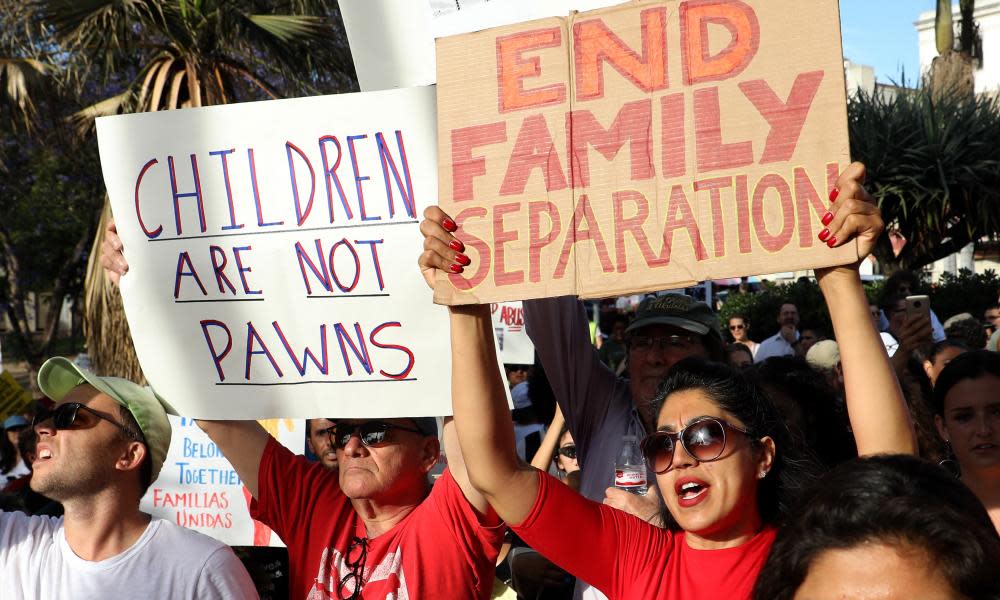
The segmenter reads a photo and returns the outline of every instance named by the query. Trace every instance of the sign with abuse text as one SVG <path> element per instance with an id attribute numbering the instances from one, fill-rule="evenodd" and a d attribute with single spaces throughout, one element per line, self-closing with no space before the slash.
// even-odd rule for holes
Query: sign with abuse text
<path id="1" fill-rule="evenodd" d="M 415 263 L 423 244 L 417 225 L 424 208 L 437 200 L 434 90 L 414 89 L 296 99 L 110 117 L 97 121 L 104 177 L 130 269 L 120 285 L 138 357 L 150 384 L 182 415 L 198 418 L 217 418 L 433 416 L 449 413 L 450 369 L 446 311 L 435 305 Z"/>
<path id="2" fill-rule="evenodd" d="M 436 301 L 452 304 L 576 294 L 593 298 L 685 286 L 701 280 L 842 264 L 857 260 L 856 243 L 832 250 L 817 239 L 837 175 L 849 162 L 844 80 L 837 1 L 755 0 L 643 1 L 437 40 L 439 179 L 442 207 L 454 217 L 473 262 L 463 274 L 446 276 L 453 286 L 437 285 Z"/>
<path id="3" fill-rule="evenodd" d="M 526 331 L 524 320 L 524 311 L 522 301 L 504 302 L 491 304 L 492 320 L 499 353 L 499 359 L 502 363 L 509 364 L 532 365 L 535 360 L 533 344 Z"/>

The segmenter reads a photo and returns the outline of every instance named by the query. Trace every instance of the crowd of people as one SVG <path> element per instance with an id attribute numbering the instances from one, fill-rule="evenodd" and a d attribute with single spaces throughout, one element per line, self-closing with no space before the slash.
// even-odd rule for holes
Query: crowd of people
<path id="1" fill-rule="evenodd" d="M 747 315 L 733 315 L 723 324 L 709 305 L 680 294 L 653 295 L 607 322 L 607 337 L 597 349 L 584 304 L 572 297 L 525 300 L 525 326 L 538 354 L 536 365 L 508 365 L 506 380 L 498 369 L 488 305 L 450 306 L 453 417 L 384 419 L 310 419 L 307 424 L 308 458 L 289 452 L 254 421 L 198 421 L 250 489 L 250 514 L 276 531 L 288 546 L 290 598 L 326 598 L 548 598 L 867 598 L 873 589 L 886 598 L 1000 598 L 1000 362 L 991 315 L 945 320 L 913 307 L 919 281 L 904 274 L 889 279 L 878 303 L 868 301 L 855 264 L 815 271 L 833 327 L 832 336 L 801 323 L 795 303 L 784 303 L 774 317 L 776 334 L 755 343 Z M 170 435 L 163 402 L 153 392 L 126 381 L 93 375 L 57 357 L 39 371 L 39 387 L 54 403 L 27 420 L 7 420 L 0 460 L 0 474 L 24 462 L 32 490 L 62 507 L 62 517 L 0 512 L 0 598 L 124 597 L 243 598 L 256 596 L 246 572 L 225 545 L 138 512 L 139 499 L 162 465 Z M 864 167 L 855 163 L 842 173 L 830 198 L 825 238 L 831 247 L 853 242 L 866 257 L 884 226 L 863 185 Z M 454 219 L 432 206 L 420 226 L 426 240 L 418 265 L 432 288 L 442 273 L 459 273 L 470 264 Z M 128 270 L 112 224 L 101 260 L 115 281 Z M 645 462 L 638 474 L 623 471 L 633 444 Z M 10 444 L 27 440 L 10 459 Z M 434 479 L 442 455 L 447 467 Z"/>

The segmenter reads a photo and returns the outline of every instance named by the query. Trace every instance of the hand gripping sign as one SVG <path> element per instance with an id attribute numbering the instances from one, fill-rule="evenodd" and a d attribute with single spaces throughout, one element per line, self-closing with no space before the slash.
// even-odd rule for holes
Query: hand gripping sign
<path id="1" fill-rule="evenodd" d="M 832 251 L 817 240 L 826 200 L 840 170 L 849 164 L 844 80 L 837 1 L 826 0 L 804 3 L 793 0 L 664 0 L 646 1 L 438 39 L 439 181 L 442 207 L 454 217 L 473 264 L 461 275 L 440 276 L 453 285 L 438 285 L 435 300 L 449 304 L 509 300 L 570 294 L 599 297 L 686 286 L 698 281 L 848 263 L 858 259 L 854 242 Z"/>
<path id="2" fill-rule="evenodd" d="M 437 201 L 434 99 L 431 87 L 308 98 L 109 117 L 97 121 L 104 178 L 131 269 L 121 282 L 125 308 L 139 360 L 150 383 L 182 415 L 199 418 L 218 418 L 430 416 L 448 414 L 450 374 L 446 311 L 435 305 L 415 263 L 423 242 L 417 226 L 424 207 Z"/>

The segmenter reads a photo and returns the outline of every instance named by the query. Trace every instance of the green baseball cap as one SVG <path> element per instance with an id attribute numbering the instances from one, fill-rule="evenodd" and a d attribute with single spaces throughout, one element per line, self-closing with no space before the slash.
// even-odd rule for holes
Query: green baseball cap
<path id="1" fill-rule="evenodd" d="M 82 384 L 89 384 L 102 393 L 107 395 L 129 410 L 140 427 L 150 454 L 152 473 L 152 482 L 156 480 L 163 464 L 171 441 L 171 427 L 165 408 L 164 401 L 148 387 L 142 387 L 131 381 L 115 377 L 103 377 L 79 368 L 66 358 L 54 357 L 44 363 L 38 373 L 38 387 L 47 397 L 59 402 L 73 389 Z"/>

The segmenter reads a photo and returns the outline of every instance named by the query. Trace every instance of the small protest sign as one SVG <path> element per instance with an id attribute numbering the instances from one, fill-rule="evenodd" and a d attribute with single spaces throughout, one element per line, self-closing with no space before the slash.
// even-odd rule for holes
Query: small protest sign
<path id="1" fill-rule="evenodd" d="M 143 511 L 174 523 L 200 532 L 230 545 L 283 545 L 282 541 L 267 527 L 251 518 L 248 509 L 249 493 L 236 471 L 219 449 L 192 419 L 170 416 L 173 435 L 170 447 L 160 474 L 147 491 L 139 505 Z M 278 441 L 297 454 L 303 454 L 305 429 L 303 420 L 277 419 L 263 422 L 265 426 Z"/>
<path id="2" fill-rule="evenodd" d="M 505 364 L 514 364 L 529 365 L 534 363 L 534 347 L 525 329 L 523 304 L 519 302 L 504 302 L 491 304 L 491 312 L 500 361 Z"/>
<path id="3" fill-rule="evenodd" d="M 439 183 L 442 207 L 454 217 L 473 264 L 463 275 L 440 276 L 453 286 L 438 285 L 435 300 L 448 304 L 510 300 L 571 294 L 600 297 L 687 286 L 701 280 L 849 263 L 857 259 L 856 243 L 832 250 L 817 239 L 837 175 L 849 162 L 844 79 L 837 0 L 803 3 L 792 0 L 662 0 L 641 2 L 438 39 Z"/>
<path id="4" fill-rule="evenodd" d="M 104 177 L 130 268 L 120 284 L 138 358 L 149 383 L 182 415 L 198 418 L 344 417 L 431 416 L 449 414 L 448 312 L 431 304 L 431 294 L 414 263 L 423 245 L 418 225 L 424 207 L 436 202 L 435 98 L 433 88 L 412 89 L 283 100 L 101 118 L 97 124 Z"/>
<path id="5" fill-rule="evenodd" d="M 21 412 L 31 401 L 31 395 L 20 385 L 9 371 L 3 370 L 0 374 L 0 422 L 12 415 Z"/>

